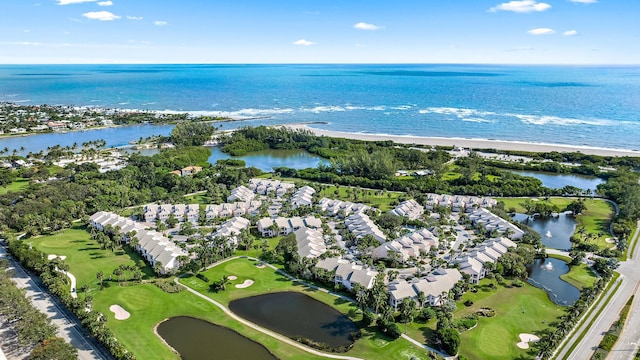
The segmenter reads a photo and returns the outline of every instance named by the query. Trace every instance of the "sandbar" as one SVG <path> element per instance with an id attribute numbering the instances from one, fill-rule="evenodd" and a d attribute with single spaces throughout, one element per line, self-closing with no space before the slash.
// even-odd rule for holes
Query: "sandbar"
<path id="1" fill-rule="evenodd" d="M 584 154 L 603 156 L 631 156 L 640 157 L 640 151 L 634 150 L 605 148 L 559 144 L 553 144 L 529 142 L 486 139 L 460 138 L 429 137 L 375 134 L 354 133 L 324 130 L 310 127 L 304 124 L 289 124 L 284 126 L 293 129 L 301 129 L 308 130 L 318 136 L 322 136 L 360 140 L 369 141 L 392 141 L 401 144 L 409 144 L 435 146 L 451 146 L 476 149 L 489 149 L 519 151 L 536 152 L 580 152 Z"/>

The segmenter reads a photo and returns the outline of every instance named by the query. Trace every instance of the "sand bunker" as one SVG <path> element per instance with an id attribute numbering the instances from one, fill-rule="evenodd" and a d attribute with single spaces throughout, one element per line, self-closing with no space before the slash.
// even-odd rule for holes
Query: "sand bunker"
<path id="1" fill-rule="evenodd" d="M 267 266 L 263 263 L 259 263 L 255 265 L 257 266 L 255 267 L 260 268 L 264 268 Z"/>
<path id="2" fill-rule="evenodd" d="M 115 319 L 118 320 L 125 320 L 129 318 L 130 317 L 130 313 L 128 312 L 123 308 L 119 305 L 113 305 L 108 309 L 111 311 L 115 314 Z"/>
<path id="3" fill-rule="evenodd" d="M 60 258 L 61 260 L 65 260 L 66 258 L 67 257 L 63 255 L 59 256 L 54 254 L 51 254 L 47 256 L 48 260 L 52 260 L 56 258 Z"/>
<path id="4" fill-rule="evenodd" d="M 231 281 L 236 280 L 237 280 L 237 276 L 233 275 L 229 275 L 231 276 L 228 276 L 228 280 L 233 280 Z"/>
<path id="5" fill-rule="evenodd" d="M 246 288 L 250 286 L 255 282 L 252 280 L 247 279 L 242 284 L 238 284 L 234 286 L 237 288 Z"/>
<path id="6" fill-rule="evenodd" d="M 518 342 L 517 345 L 520 349 L 528 349 L 529 347 L 529 343 L 532 342 L 537 342 L 541 339 L 537 336 L 532 334 L 522 333 L 518 335 L 521 341 L 522 342 Z"/>
<path id="7" fill-rule="evenodd" d="M 610 238 L 606 238 L 605 241 L 608 243 L 612 243 L 612 244 L 616 242 L 614 239 Z"/>

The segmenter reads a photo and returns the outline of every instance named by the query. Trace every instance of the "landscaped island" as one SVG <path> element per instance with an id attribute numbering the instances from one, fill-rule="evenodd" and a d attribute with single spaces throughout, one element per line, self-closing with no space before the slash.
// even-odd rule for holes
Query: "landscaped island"
<path id="1" fill-rule="evenodd" d="M 240 342 L 247 341 L 257 352 L 283 359 L 320 358 L 324 352 L 352 358 L 427 359 L 459 354 L 461 358 L 492 359 L 548 357 L 608 280 L 622 257 L 640 209 L 630 203 L 640 195 L 636 177 L 625 166 L 640 164 L 636 158 L 610 158 L 579 154 L 504 153 L 502 159 L 453 148 L 416 147 L 387 141 L 366 142 L 317 136 L 305 131 L 281 128 L 243 128 L 230 134 L 213 134 L 223 151 L 237 156 L 266 149 L 300 149 L 327 159 L 316 168 L 296 169 L 278 166 L 272 174 L 226 159 L 213 165 L 207 162 L 211 150 L 200 146 L 215 132 L 208 124 L 184 122 L 165 140 L 177 145 L 150 157 L 132 153 L 120 170 L 100 172 L 90 161 L 61 168 L 43 156 L 1 171 L 6 193 L 0 196 L 3 237 L 11 252 L 50 288 L 116 358 L 160 359 L 176 357 L 166 329 L 184 316 L 216 324 L 232 331 L 224 333 Z M 579 298 L 559 306 L 549 298 L 554 295 L 527 282 L 535 263 L 543 266 L 550 251 L 544 245 L 546 236 L 515 220 L 515 213 L 528 214 L 532 219 L 556 219 L 563 214 L 579 224 L 566 237 L 571 249 L 557 250 L 560 261 L 571 263 L 563 279 L 581 291 Z M 598 195 L 613 199 L 617 204 L 593 197 L 593 191 L 567 186 L 557 189 L 543 187 L 539 180 L 514 174 L 511 169 L 588 173 L 608 181 L 598 186 Z M 76 290 L 64 278 L 51 275 L 58 267 L 76 275 Z M 26 159 L 13 155 L 5 159 L 9 165 Z M 66 257 L 49 265 L 48 254 Z"/>

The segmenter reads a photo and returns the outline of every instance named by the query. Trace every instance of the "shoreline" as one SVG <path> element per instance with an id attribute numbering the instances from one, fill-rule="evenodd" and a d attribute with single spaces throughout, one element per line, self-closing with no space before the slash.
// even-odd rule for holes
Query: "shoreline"
<path id="1" fill-rule="evenodd" d="M 286 124 L 280 125 L 287 128 L 297 130 L 307 130 L 318 136 L 323 136 L 368 141 L 392 141 L 401 144 L 410 144 L 434 146 L 451 146 L 476 149 L 490 149 L 516 151 L 523 151 L 535 153 L 546 152 L 578 152 L 589 155 L 623 157 L 623 156 L 640 157 L 640 151 L 634 150 L 605 148 L 559 144 L 518 141 L 463 138 L 426 137 L 407 135 L 367 134 L 335 131 L 319 129 L 311 127 L 306 124 L 296 123 L 298 124 Z"/>

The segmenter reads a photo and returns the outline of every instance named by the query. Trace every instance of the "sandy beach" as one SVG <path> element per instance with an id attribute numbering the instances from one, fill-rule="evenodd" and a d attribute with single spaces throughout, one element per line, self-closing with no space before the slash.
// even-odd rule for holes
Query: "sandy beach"
<path id="1" fill-rule="evenodd" d="M 319 136 L 335 137 L 369 141 L 389 140 L 401 144 L 409 144 L 437 146 L 454 146 L 466 148 L 481 149 L 513 150 L 533 152 L 549 152 L 553 151 L 562 152 L 580 152 L 586 154 L 605 156 L 631 156 L 640 157 L 640 151 L 620 149 L 615 149 L 557 144 L 533 143 L 527 142 L 481 139 L 459 138 L 422 137 L 414 136 L 384 135 L 373 134 L 353 133 L 323 130 L 310 127 L 304 124 L 293 124 L 284 126 L 293 129 L 301 129 L 308 130 Z"/>

